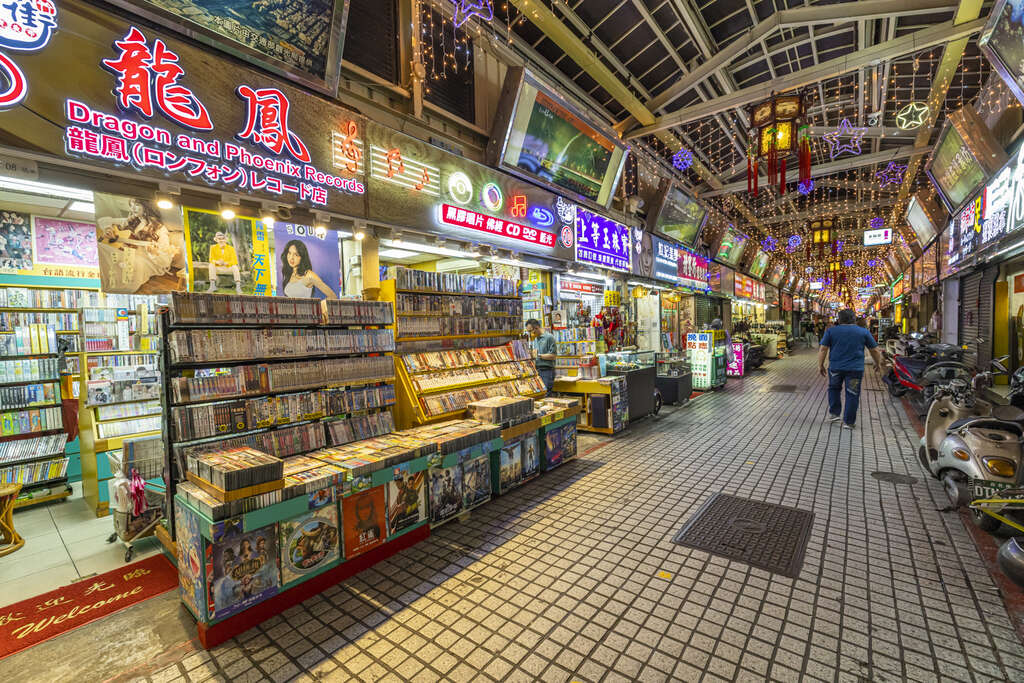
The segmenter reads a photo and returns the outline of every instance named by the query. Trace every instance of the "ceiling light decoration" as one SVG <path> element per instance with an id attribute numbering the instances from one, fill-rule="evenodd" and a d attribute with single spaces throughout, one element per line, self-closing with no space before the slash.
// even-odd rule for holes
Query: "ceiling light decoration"
<path id="1" fill-rule="evenodd" d="M 778 246 L 778 240 L 775 238 L 770 236 L 765 238 L 761 241 L 761 246 L 764 251 L 768 252 L 772 252 L 776 250 Z"/>
<path id="2" fill-rule="evenodd" d="M 877 260 L 873 259 L 872 259 L 867 262 L 868 267 L 874 268 L 877 264 Z"/>
<path id="3" fill-rule="evenodd" d="M 785 195 L 787 181 L 786 176 L 787 156 L 796 155 L 798 167 L 798 184 L 810 180 L 811 164 L 810 137 L 805 117 L 806 107 L 803 94 L 775 95 L 751 107 L 748 113 L 752 128 L 747 156 L 747 192 L 756 197 L 759 192 L 759 175 L 761 162 L 765 164 L 769 185 L 777 187 L 780 195 Z"/>
<path id="4" fill-rule="evenodd" d="M 797 188 L 799 193 L 804 196 L 808 196 L 814 189 L 815 185 L 813 179 L 809 178 L 807 180 L 799 182 Z"/>
<path id="5" fill-rule="evenodd" d="M 884 228 L 885 222 L 884 217 L 874 217 L 869 221 L 870 229 L 876 230 Z"/>
<path id="6" fill-rule="evenodd" d="M 838 128 L 832 132 L 824 134 L 821 138 L 828 144 L 830 159 L 833 160 L 845 153 L 861 155 L 861 143 L 868 128 L 853 127 L 849 119 L 843 119 Z M 840 138 L 849 138 L 844 141 Z"/>
<path id="7" fill-rule="evenodd" d="M 923 102 L 911 102 L 900 109 L 896 116 L 897 126 L 902 130 L 912 130 L 921 126 L 926 122 L 930 112 L 928 105 Z"/>
<path id="8" fill-rule="evenodd" d="M 801 235 L 793 234 L 788 238 L 787 247 L 786 249 L 787 253 L 792 253 L 801 246 L 803 241 Z"/>
<path id="9" fill-rule="evenodd" d="M 843 262 L 843 266 L 848 268 L 853 266 L 855 262 L 851 259 L 845 259 Z"/>
<path id="10" fill-rule="evenodd" d="M 884 169 L 875 173 L 875 177 L 879 182 L 879 188 L 884 188 L 891 184 L 899 185 L 903 182 L 908 166 L 898 164 L 895 162 L 889 162 L 888 166 Z"/>
<path id="11" fill-rule="evenodd" d="M 494 15 L 492 0 L 453 0 L 455 5 L 453 21 L 456 28 L 460 28 L 471 18 L 475 16 L 481 21 L 485 22 L 489 22 L 493 19 Z"/>
<path id="12" fill-rule="evenodd" d="M 672 157 L 672 163 L 675 168 L 681 171 L 685 171 L 691 167 L 693 162 L 693 155 L 691 151 L 685 148 L 680 148 Z"/>

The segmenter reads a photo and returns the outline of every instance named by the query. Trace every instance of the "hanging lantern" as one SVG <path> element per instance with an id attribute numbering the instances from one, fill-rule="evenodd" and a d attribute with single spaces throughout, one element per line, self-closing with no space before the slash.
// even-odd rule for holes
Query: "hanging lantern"
<path id="1" fill-rule="evenodd" d="M 748 153 L 748 167 L 747 171 L 748 193 L 758 196 L 760 164 L 764 163 L 767 173 L 769 185 L 777 187 L 780 195 L 784 195 L 786 191 L 787 157 L 796 156 L 798 165 L 798 186 L 809 187 L 811 180 L 811 161 L 809 129 L 804 119 L 805 105 L 803 94 L 791 95 L 776 95 L 750 108 L 749 117 L 753 128 L 750 135 L 751 143 Z"/>

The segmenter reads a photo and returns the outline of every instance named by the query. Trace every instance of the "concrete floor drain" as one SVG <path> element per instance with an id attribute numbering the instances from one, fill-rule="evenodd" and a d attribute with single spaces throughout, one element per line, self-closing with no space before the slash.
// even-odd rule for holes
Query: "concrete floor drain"
<path id="1" fill-rule="evenodd" d="M 916 483 L 917 479 L 911 476 L 890 472 L 876 471 L 871 473 L 871 476 L 877 480 L 888 483 L 906 485 L 912 485 Z"/>
<path id="2" fill-rule="evenodd" d="M 802 565 L 814 518 L 812 512 L 791 507 L 736 497 L 719 492 L 713 495 L 672 539 L 674 543 L 745 563 L 755 567 L 792 578 L 798 578 Z"/>

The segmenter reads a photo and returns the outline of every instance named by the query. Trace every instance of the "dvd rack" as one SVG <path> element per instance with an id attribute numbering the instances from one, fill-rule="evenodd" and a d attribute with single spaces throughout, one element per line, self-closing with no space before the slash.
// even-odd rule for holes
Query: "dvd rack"
<path id="1" fill-rule="evenodd" d="M 329 301 L 191 293 L 176 293 L 159 319 L 165 342 L 160 355 L 161 399 L 168 416 L 163 428 L 168 493 L 173 496 L 180 483 L 189 499 L 202 500 L 203 496 L 184 483 L 189 477 L 189 463 L 206 453 L 234 448 L 251 448 L 278 458 L 293 459 L 327 447 L 389 432 L 393 429 L 392 407 L 395 401 L 393 308 L 390 303 L 347 300 Z"/>

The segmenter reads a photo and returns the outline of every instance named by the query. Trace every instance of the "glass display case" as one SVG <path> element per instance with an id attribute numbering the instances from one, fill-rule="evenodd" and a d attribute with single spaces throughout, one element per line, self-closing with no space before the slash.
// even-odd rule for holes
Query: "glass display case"
<path id="1" fill-rule="evenodd" d="M 625 376 L 630 422 L 656 412 L 655 396 L 656 390 L 656 367 L 654 351 L 620 351 L 606 354 L 606 373 L 610 376 Z"/>
<path id="2" fill-rule="evenodd" d="M 692 392 L 692 378 L 691 367 L 685 355 L 676 353 L 658 353 L 656 357 L 656 386 L 662 397 L 663 403 L 683 405 L 688 402 Z"/>

